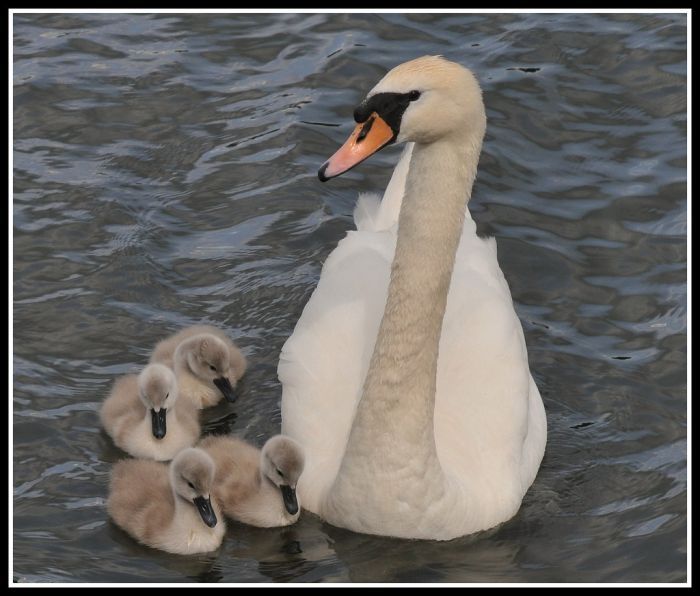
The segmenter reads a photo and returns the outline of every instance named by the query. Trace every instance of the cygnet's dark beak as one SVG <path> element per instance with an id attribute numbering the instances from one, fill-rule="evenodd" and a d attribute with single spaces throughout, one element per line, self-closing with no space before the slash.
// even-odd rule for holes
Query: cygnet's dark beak
<path id="1" fill-rule="evenodd" d="M 231 384 L 227 377 L 220 377 L 213 380 L 215 385 L 221 392 L 228 402 L 234 402 L 237 397 Z"/>
<path id="2" fill-rule="evenodd" d="M 217 518 L 215 513 L 211 504 L 210 498 L 206 498 L 202 496 L 199 496 L 192 500 L 196 506 L 201 517 L 205 524 L 209 527 L 215 527 L 217 523 Z"/>
<path id="3" fill-rule="evenodd" d="M 279 487 L 282 493 L 285 508 L 291 515 L 295 515 L 298 511 L 299 507 L 296 495 L 295 489 L 287 485 L 282 485 Z"/>
<path id="4" fill-rule="evenodd" d="M 166 434 L 166 408 L 162 408 L 158 411 L 154 410 L 156 409 L 151 409 L 152 423 L 152 430 L 153 436 L 157 439 L 162 439 Z"/>

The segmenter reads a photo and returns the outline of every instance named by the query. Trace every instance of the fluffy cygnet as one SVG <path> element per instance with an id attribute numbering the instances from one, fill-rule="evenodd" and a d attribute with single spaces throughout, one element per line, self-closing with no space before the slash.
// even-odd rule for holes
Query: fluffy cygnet
<path id="1" fill-rule="evenodd" d="M 183 448 L 192 446 L 198 440 L 200 432 L 199 414 L 195 407 L 187 400 L 178 399 L 178 387 L 174 373 L 162 364 L 150 364 L 138 375 L 130 375 L 118 378 L 100 411 L 101 421 L 106 431 L 112 438 L 116 445 L 133 456 L 158 460 L 170 460 Z"/>
<path id="2" fill-rule="evenodd" d="M 276 435 L 268 440 L 261 450 L 237 438 L 226 436 L 207 436 L 199 443 L 199 447 L 209 453 L 216 464 L 216 474 L 214 495 L 226 515 L 241 522 L 260 527 L 270 527 L 290 525 L 298 519 L 300 510 L 296 494 L 296 485 L 304 467 L 304 456 L 300 445 L 292 439 L 283 435 Z"/>
<path id="3" fill-rule="evenodd" d="M 200 449 L 186 448 L 177 455 L 169 465 L 148 460 L 129 459 L 118 462 L 112 470 L 110 492 L 107 503 L 108 513 L 116 523 L 136 540 L 148 546 L 172 553 L 189 554 L 212 551 L 220 546 L 225 532 L 225 522 L 215 498 L 211 497 L 215 475 L 215 465 L 211 457 Z"/>
<path id="4" fill-rule="evenodd" d="M 173 368 L 177 377 L 180 393 L 201 409 L 215 405 L 224 397 L 230 402 L 235 401 L 234 387 L 246 370 L 246 359 L 237 346 L 222 331 L 212 326 L 199 325 L 189 327 L 158 343 L 149 361 L 162 363 Z"/>

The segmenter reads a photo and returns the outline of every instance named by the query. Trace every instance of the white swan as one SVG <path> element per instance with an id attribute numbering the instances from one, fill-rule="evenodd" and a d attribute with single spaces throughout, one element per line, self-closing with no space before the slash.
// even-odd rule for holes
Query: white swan
<path id="1" fill-rule="evenodd" d="M 106 431 L 112 438 L 116 445 L 133 456 L 158 460 L 170 460 L 181 450 L 195 444 L 200 434 L 199 412 L 190 402 L 179 398 L 177 383 L 173 372 L 162 364 L 152 364 L 145 367 L 139 375 L 126 375 L 116 380 L 109 395 L 105 400 L 100 410 L 100 419 Z"/>
<path id="2" fill-rule="evenodd" d="M 290 525 L 298 520 L 300 510 L 295 491 L 300 476 L 304 468 L 304 458 L 302 450 L 296 441 L 283 435 L 276 435 L 268 439 L 261 450 L 236 437 L 226 436 L 207 436 L 197 445 L 211 456 L 216 465 L 216 471 L 214 495 L 226 515 L 244 523 L 260 527 L 273 527 Z"/>
<path id="3" fill-rule="evenodd" d="M 222 542 L 226 527 L 218 503 L 211 496 L 215 475 L 215 465 L 210 456 L 200 449 L 186 448 L 179 453 L 169 465 L 148 460 L 131 459 L 119 461 L 112 469 L 107 509 L 113 520 L 136 540 L 151 547 L 178 554 L 191 554 L 215 550 Z"/>
<path id="4" fill-rule="evenodd" d="M 156 345 L 150 359 L 150 363 L 161 363 L 172 368 L 176 373 L 180 394 L 201 409 L 215 405 L 224 397 L 230 402 L 235 401 L 234 387 L 245 372 L 247 365 L 245 357 L 240 350 L 226 334 L 217 328 L 209 325 L 195 325 L 186 328 L 163 340 Z"/>
<path id="5" fill-rule="evenodd" d="M 376 85 L 353 114 L 359 124 L 344 146 L 318 172 L 322 181 L 340 174 L 391 142 L 409 142 L 380 204 L 374 197 L 361 197 L 355 215 L 358 231 L 349 232 L 325 262 L 319 283 L 282 351 L 278 371 L 282 385 L 282 432 L 296 439 L 305 449 L 306 467 L 297 489 L 304 507 L 333 524 L 359 532 L 400 537 L 447 540 L 491 527 L 514 516 L 540 465 L 546 441 L 546 417 L 539 392 L 529 372 L 526 345 L 507 284 L 497 262 L 495 240 L 479 238 L 466 206 L 471 193 L 487 122 L 479 84 L 470 71 L 441 57 L 423 57 L 395 67 Z"/>

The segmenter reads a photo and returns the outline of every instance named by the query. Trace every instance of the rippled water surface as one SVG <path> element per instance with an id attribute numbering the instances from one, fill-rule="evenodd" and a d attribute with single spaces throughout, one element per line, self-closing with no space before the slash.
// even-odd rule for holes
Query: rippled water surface
<path id="1" fill-rule="evenodd" d="M 681 582 L 686 580 L 686 15 L 248 14 L 14 14 L 13 379 L 13 576 L 21 582 Z M 335 528 L 305 512 L 296 526 L 262 530 L 232 523 L 221 549 L 212 554 L 182 558 L 139 546 L 108 519 L 105 506 L 111 464 L 124 456 L 100 429 L 97 410 L 116 376 L 140 370 L 157 340 L 184 325 L 205 322 L 221 326 L 237 339 L 251 362 L 237 402 L 204 411 L 205 432 L 231 432 L 259 444 L 279 430 L 281 389 L 275 373 L 279 352 L 316 284 L 323 261 L 350 228 L 357 192 L 384 189 L 400 149 L 388 148 L 346 176 L 322 186 L 315 171 L 350 133 L 353 107 L 390 67 L 419 55 L 438 53 L 471 67 L 482 83 L 489 124 L 470 209 L 482 233 L 497 236 L 500 261 L 525 330 L 531 366 L 548 414 L 549 441 L 539 474 L 516 517 L 491 531 L 443 543 L 370 537 Z"/>

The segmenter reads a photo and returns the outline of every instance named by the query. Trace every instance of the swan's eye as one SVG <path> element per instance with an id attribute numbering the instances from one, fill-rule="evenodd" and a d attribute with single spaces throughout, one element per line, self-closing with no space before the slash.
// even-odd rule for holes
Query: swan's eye
<path id="1" fill-rule="evenodd" d="M 420 91 L 416 90 L 413 90 L 409 92 L 408 97 L 410 101 L 416 101 L 421 95 Z"/>

